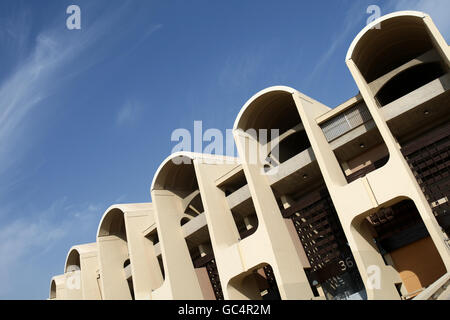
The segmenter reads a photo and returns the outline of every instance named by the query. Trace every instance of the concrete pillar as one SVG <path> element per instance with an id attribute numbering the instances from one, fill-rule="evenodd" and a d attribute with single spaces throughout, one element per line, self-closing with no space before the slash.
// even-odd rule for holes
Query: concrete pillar
<path id="1" fill-rule="evenodd" d="M 127 281 L 125 277 L 123 265 L 125 260 L 128 259 L 128 247 L 126 241 L 116 236 L 102 236 L 97 239 L 99 254 L 99 264 L 101 272 L 101 279 L 103 298 L 106 300 L 129 300 L 132 298 Z"/>
<path id="2" fill-rule="evenodd" d="M 163 282 L 163 278 L 153 245 L 150 240 L 146 239 L 143 233 L 144 227 L 154 224 L 153 216 L 146 211 L 137 211 L 133 212 L 127 212 L 125 215 L 125 223 L 127 231 L 127 238 L 132 274 L 133 285 L 135 297 L 136 300 L 147 300 L 152 299 L 151 293 L 153 289 L 155 289 L 161 286 Z"/>
<path id="3" fill-rule="evenodd" d="M 155 217 L 157 227 L 160 237 L 160 244 L 165 272 L 165 279 L 163 284 L 160 289 L 155 290 L 153 295 L 155 299 L 203 299 L 203 295 L 183 234 L 180 223 L 183 216 L 183 212 L 181 204 L 181 199 L 170 192 L 165 190 L 151 190 L 152 197 L 156 212 Z"/>
<path id="4" fill-rule="evenodd" d="M 258 219 L 258 228 L 256 232 L 248 238 L 258 239 L 259 245 L 266 245 L 264 251 L 267 258 L 266 262 L 272 265 L 277 283 L 282 299 L 310 299 L 314 296 L 304 271 L 303 266 L 294 246 L 272 190 L 265 175 L 262 170 L 263 166 L 259 161 L 259 157 L 246 153 L 246 146 L 256 142 L 249 140 L 252 139 L 238 128 L 234 133 L 237 148 L 242 160 L 242 165 L 253 201 Z M 250 159 L 257 159 L 257 163 L 251 163 Z M 256 248 L 249 248 L 250 251 L 256 251 Z"/>
<path id="5" fill-rule="evenodd" d="M 80 254 L 81 274 L 82 296 L 83 300 L 101 300 L 100 288 L 98 287 L 96 270 L 98 269 L 98 260 L 97 251 L 91 252 Z"/>

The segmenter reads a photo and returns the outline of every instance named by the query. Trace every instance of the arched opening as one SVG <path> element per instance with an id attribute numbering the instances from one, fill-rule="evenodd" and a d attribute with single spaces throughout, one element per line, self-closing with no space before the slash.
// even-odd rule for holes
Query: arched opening
<path id="1" fill-rule="evenodd" d="M 364 235 L 370 240 L 372 238 L 376 246 L 386 265 L 392 266 L 399 274 L 402 281 L 402 286 L 398 288 L 401 296 L 406 299 L 412 298 L 446 273 L 446 268 L 431 238 L 413 201 L 409 199 L 400 199 L 395 203 L 385 207 L 370 215 L 362 222 L 367 225 L 370 235 Z"/>
<path id="2" fill-rule="evenodd" d="M 426 26 L 423 20 L 423 14 L 419 12 L 410 12 L 404 13 L 400 12 L 386 16 L 379 21 L 380 27 L 371 29 L 367 27 L 357 36 L 351 46 L 347 55 L 347 59 L 352 59 L 368 84 L 393 70 L 431 50 L 434 48 L 433 44 Z"/>
<path id="3" fill-rule="evenodd" d="M 430 63 L 425 63 L 416 65 L 401 72 L 389 80 L 377 93 L 376 98 L 381 106 L 384 106 L 404 96 L 409 93 L 442 76 L 447 72 L 441 62 L 432 62 Z"/>
<path id="4" fill-rule="evenodd" d="M 80 298 L 73 295 L 68 294 L 67 291 L 66 283 L 67 278 L 65 274 L 61 274 L 63 275 L 59 275 L 52 277 L 50 285 L 49 300 L 75 300 Z"/>
<path id="5" fill-rule="evenodd" d="M 81 270 L 80 255 L 78 251 L 79 250 L 74 249 L 72 250 L 71 250 L 66 261 L 65 272 L 70 272 L 76 270 Z"/>
<path id="6" fill-rule="evenodd" d="M 180 222 L 181 227 L 182 226 L 189 222 L 191 219 L 187 218 L 188 217 L 183 217 Z"/>
<path id="7" fill-rule="evenodd" d="M 255 143 L 257 147 L 248 146 L 248 152 L 259 152 L 259 156 L 263 162 L 263 166 L 268 170 L 279 165 L 310 148 L 310 144 L 304 129 L 295 103 L 291 92 L 273 89 L 250 99 L 250 103 L 244 107 L 237 119 L 235 125 L 235 130 L 241 130 L 249 134 L 252 140 L 248 143 Z M 255 155 L 249 154 L 247 159 L 252 159 Z"/>
<path id="8" fill-rule="evenodd" d="M 50 299 L 52 300 L 56 300 L 57 298 L 57 291 L 56 284 L 55 280 L 52 280 L 51 282 L 50 295 Z"/>
<path id="9" fill-rule="evenodd" d="M 83 294 L 82 289 L 84 284 L 83 282 L 82 275 L 80 257 L 80 252 L 76 249 L 71 249 L 67 257 L 65 267 L 65 275 L 66 291 L 67 299 L 72 300 L 79 300 L 83 299 Z"/>
<path id="10" fill-rule="evenodd" d="M 100 224 L 99 236 L 114 236 L 119 238 L 124 241 L 127 241 L 127 236 L 124 217 L 124 213 L 119 208 L 114 208 L 107 212 L 107 213 L 103 219 L 101 225 Z"/>
<path id="11" fill-rule="evenodd" d="M 251 300 L 280 300 L 281 298 L 274 273 L 270 264 L 265 263 L 259 265 L 244 273 L 231 279 L 228 285 L 228 291 L 231 299 L 237 299 L 242 300 L 246 299 Z"/>

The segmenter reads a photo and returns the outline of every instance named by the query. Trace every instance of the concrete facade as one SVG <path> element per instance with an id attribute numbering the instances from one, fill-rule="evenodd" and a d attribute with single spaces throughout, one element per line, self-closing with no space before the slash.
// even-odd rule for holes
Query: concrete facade
<path id="1" fill-rule="evenodd" d="M 449 282 L 450 256 L 450 205 L 448 201 L 450 190 L 450 113 L 450 49 L 429 16 L 421 12 L 405 11 L 386 15 L 368 25 L 356 36 L 347 53 L 346 62 L 360 93 L 333 109 L 289 87 L 277 86 L 264 89 L 249 99 L 238 114 L 233 127 L 233 133 L 239 156 L 234 158 L 185 152 L 172 154 L 162 162 L 154 176 L 150 191 L 153 203 L 112 205 L 104 214 L 98 228 L 97 243 L 75 246 L 68 253 L 64 274 L 51 279 L 50 299 L 358 299 L 437 299 Z M 79 287 L 73 283 L 78 276 L 81 280 Z"/>

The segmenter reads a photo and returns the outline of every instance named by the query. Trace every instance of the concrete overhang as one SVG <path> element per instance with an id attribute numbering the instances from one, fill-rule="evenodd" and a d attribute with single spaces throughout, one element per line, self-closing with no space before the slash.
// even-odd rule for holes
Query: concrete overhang
<path id="1" fill-rule="evenodd" d="M 113 216 L 116 214 L 129 215 L 134 214 L 141 215 L 147 214 L 153 210 L 153 203 L 132 203 L 130 204 L 115 204 L 109 207 L 104 213 L 100 221 L 97 231 L 97 238 L 109 235 L 109 228 L 112 221 Z M 143 225 L 143 229 L 147 228 Z"/>
<path id="2" fill-rule="evenodd" d="M 83 255 L 83 257 L 90 256 L 96 256 L 98 251 L 97 250 L 97 243 L 95 242 L 93 243 L 92 243 L 77 245 L 71 247 L 66 257 L 64 271 L 66 272 L 68 267 L 72 265 L 78 265 L 78 266 L 79 267 L 82 267 L 79 265 L 80 261 L 78 261 L 78 264 L 74 260 L 78 256 L 80 260 Z"/>

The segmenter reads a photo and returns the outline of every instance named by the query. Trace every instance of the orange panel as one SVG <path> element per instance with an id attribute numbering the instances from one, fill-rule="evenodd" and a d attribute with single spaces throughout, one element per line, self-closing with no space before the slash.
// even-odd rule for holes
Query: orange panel
<path id="1" fill-rule="evenodd" d="M 427 237 L 412 243 L 406 246 L 396 250 L 390 253 L 395 268 L 399 273 L 403 283 L 409 293 L 428 286 L 444 274 L 447 272 L 441 258 L 431 238 Z"/>

